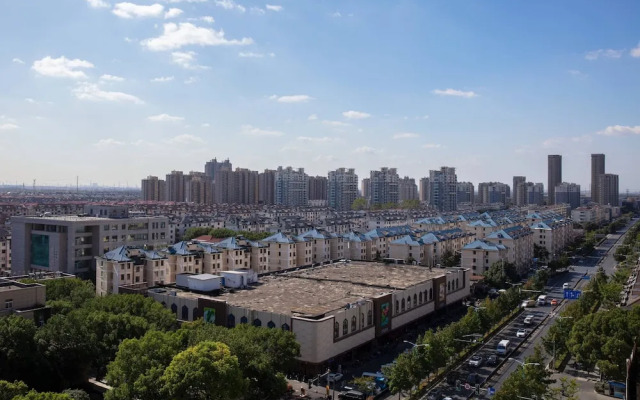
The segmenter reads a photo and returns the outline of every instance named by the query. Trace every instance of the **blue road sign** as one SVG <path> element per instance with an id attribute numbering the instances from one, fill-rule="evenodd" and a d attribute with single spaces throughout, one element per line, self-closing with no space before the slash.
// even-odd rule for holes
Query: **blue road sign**
<path id="1" fill-rule="evenodd" d="M 573 300 L 575 299 L 579 299 L 581 294 L 581 291 L 577 290 L 565 290 L 564 293 L 564 299 L 569 299 Z"/>
<path id="2" fill-rule="evenodd" d="M 491 396 L 495 395 L 495 388 L 491 387 L 489 387 L 488 390 L 488 395 Z"/>
<path id="3" fill-rule="evenodd" d="M 590 275 L 585 275 L 581 278 L 585 280 L 590 280 Z"/>

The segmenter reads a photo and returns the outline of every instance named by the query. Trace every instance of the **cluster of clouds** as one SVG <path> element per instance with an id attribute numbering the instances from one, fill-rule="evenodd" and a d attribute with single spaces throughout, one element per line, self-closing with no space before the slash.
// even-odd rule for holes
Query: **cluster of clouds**
<path id="1" fill-rule="evenodd" d="M 584 57 L 587 60 L 592 61 L 600 59 L 618 59 L 622 57 L 625 53 L 627 49 L 599 49 L 587 52 Z M 640 58 L 640 42 L 638 45 L 630 50 L 629 53 L 630 56 L 636 58 Z"/>

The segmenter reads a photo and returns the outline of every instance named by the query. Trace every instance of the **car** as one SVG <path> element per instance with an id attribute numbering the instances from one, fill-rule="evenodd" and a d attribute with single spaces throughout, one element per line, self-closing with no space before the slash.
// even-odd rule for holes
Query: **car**
<path id="1" fill-rule="evenodd" d="M 477 373 L 470 373 L 467 378 L 466 382 L 470 384 L 470 385 L 474 385 L 477 383 L 481 383 L 481 380 L 480 375 L 479 377 Z"/>
<path id="2" fill-rule="evenodd" d="M 552 307 L 553 306 L 557 306 L 558 302 L 556 299 L 552 299 L 550 303 Z"/>
<path id="3" fill-rule="evenodd" d="M 327 382 L 337 382 L 341 380 L 343 378 L 343 374 L 339 373 L 329 373 L 327 376 Z"/>
<path id="4" fill-rule="evenodd" d="M 493 354 L 487 358 L 487 365 L 493 366 L 497 364 L 498 360 L 497 355 Z"/>
<path id="5" fill-rule="evenodd" d="M 524 324 L 528 324 L 526 325 L 532 324 L 534 319 L 534 315 L 527 315 L 524 319 Z"/>
<path id="6" fill-rule="evenodd" d="M 522 309 L 523 308 L 535 307 L 536 305 L 536 301 L 534 300 L 524 300 L 521 305 Z"/>
<path id="7" fill-rule="evenodd" d="M 427 396 L 427 400 L 441 400 L 443 395 L 442 394 L 442 390 L 439 388 L 435 388 L 429 392 Z"/>
<path id="8" fill-rule="evenodd" d="M 570 284 L 568 283 L 564 283 L 563 286 L 563 290 L 566 290 L 570 289 Z"/>
<path id="9" fill-rule="evenodd" d="M 481 366 L 483 362 L 483 358 L 481 356 L 473 355 L 469 361 L 469 365 L 475 367 L 479 367 Z"/>
<path id="10" fill-rule="evenodd" d="M 516 337 L 520 338 L 524 338 L 526 335 L 527 334 L 527 330 L 525 329 L 519 329 L 516 333 Z"/>

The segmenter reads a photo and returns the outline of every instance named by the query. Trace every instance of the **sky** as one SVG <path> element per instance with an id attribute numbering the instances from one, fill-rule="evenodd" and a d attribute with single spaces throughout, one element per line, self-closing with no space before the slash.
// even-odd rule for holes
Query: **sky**
<path id="1" fill-rule="evenodd" d="M 270 0 L 266 2 L 235 0 L 170 0 L 119 2 L 108 0 L 13 0 L 3 2 L 0 25 L 0 184 L 52 185 L 87 184 L 140 186 L 140 180 L 148 175 L 164 176 L 172 170 L 203 171 L 206 160 L 229 158 L 233 166 L 260 170 L 291 166 L 319 176 L 339 167 L 355 168 L 361 180 L 373 169 L 396 167 L 400 175 L 418 179 L 443 166 L 456 167 L 458 181 L 512 183 L 513 175 L 525 175 L 528 181 L 547 183 L 547 154 L 563 155 L 563 180 L 580 184 L 583 190 L 590 190 L 590 153 L 606 153 L 606 172 L 620 175 L 620 192 L 640 190 L 640 176 L 637 172 L 640 138 L 640 2 L 633 0 L 553 0 L 521 1 L 505 0 L 389 1 Z"/>

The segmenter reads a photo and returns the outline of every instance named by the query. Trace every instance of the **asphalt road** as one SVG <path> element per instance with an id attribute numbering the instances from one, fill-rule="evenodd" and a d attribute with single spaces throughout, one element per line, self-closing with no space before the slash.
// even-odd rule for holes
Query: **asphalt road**
<path id="1" fill-rule="evenodd" d="M 568 283 L 570 288 L 579 289 L 586 284 L 585 275 L 594 275 L 601 264 L 607 274 L 613 273 L 616 263 L 613 257 L 618 242 L 630 227 L 639 220 L 636 218 L 616 234 L 610 234 L 588 257 L 576 257 L 572 259 L 572 267 L 569 271 L 556 275 L 549 280 L 545 290 L 549 302 L 554 298 L 560 302 L 556 308 L 549 305 L 526 309 L 488 342 L 479 349 L 460 365 L 453 373 L 454 377 L 441 382 L 425 395 L 421 400 L 430 400 L 432 395 L 438 400 L 446 396 L 454 400 L 466 399 L 476 396 L 475 398 L 489 398 L 489 388 L 498 390 L 506 378 L 519 369 L 523 360 L 533 353 L 535 347 L 547 333 L 556 316 L 570 300 L 563 300 L 564 295 L 563 284 Z M 504 339 L 508 339 L 513 347 L 517 347 L 507 359 L 499 357 L 497 366 L 487 366 L 486 361 L 489 356 L 496 353 L 497 342 Z M 469 360 L 472 356 L 480 356 L 484 361 L 480 367 L 469 366 Z M 534 325 L 524 325 L 524 318 L 529 315 L 534 315 Z M 516 338 L 516 332 L 520 329 L 527 329 L 526 338 Z M 479 383 L 481 387 L 481 395 L 474 395 L 473 383 Z M 454 382 L 457 378 L 461 382 L 460 390 L 456 389 Z M 477 382 L 470 382 L 474 377 Z M 486 379 L 493 373 L 490 380 Z M 471 377 L 472 372 L 477 375 Z"/>

